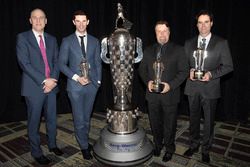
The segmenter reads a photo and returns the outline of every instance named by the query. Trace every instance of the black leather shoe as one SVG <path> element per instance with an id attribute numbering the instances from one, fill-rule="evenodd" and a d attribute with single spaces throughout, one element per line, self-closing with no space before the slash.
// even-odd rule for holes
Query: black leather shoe
<path id="1" fill-rule="evenodd" d="M 59 148 L 56 147 L 54 148 L 49 149 L 49 151 L 54 153 L 55 155 L 60 156 L 64 154 Z"/>
<path id="2" fill-rule="evenodd" d="M 168 152 L 166 152 L 162 159 L 163 162 L 166 162 L 172 159 L 172 154 Z"/>
<path id="3" fill-rule="evenodd" d="M 34 157 L 34 158 L 38 164 L 39 163 L 41 165 L 47 165 L 51 162 L 48 158 L 43 155 L 39 157 Z"/>
<path id="4" fill-rule="evenodd" d="M 153 155 L 157 157 L 159 157 L 161 153 L 161 149 L 154 149 L 153 151 Z"/>
<path id="5" fill-rule="evenodd" d="M 199 148 L 199 147 L 195 148 L 189 148 L 189 149 L 185 151 L 184 156 L 188 156 L 189 157 L 193 155 L 194 153 L 198 152 Z"/>
<path id="6" fill-rule="evenodd" d="M 208 153 L 202 153 L 202 162 L 204 162 L 209 163 L 210 161 L 210 157 Z"/>
<path id="7" fill-rule="evenodd" d="M 90 149 L 85 149 L 81 150 L 81 151 L 84 159 L 89 160 L 93 158 L 89 150 Z"/>
<path id="8" fill-rule="evenodd" d="M 91 151 L 93 150 L 93 148 L 92 144 L 89 143 L 88 146 L 88 150 Z"/>

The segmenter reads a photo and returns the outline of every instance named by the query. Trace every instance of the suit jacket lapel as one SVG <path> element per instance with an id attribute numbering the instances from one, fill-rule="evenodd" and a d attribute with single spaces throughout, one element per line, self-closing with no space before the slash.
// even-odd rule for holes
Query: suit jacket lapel
<path id="1" fill-rule="evenodd" d="M 214 35 L 212 35 L 209 42 L 207 47 L 207 51 L 208 51 L 215 47 L 216 42 L 215 39 Z"/>
<path id="2" fill-rule="evenodd" d="M 91 46 L 91 42 L 92 42 L 90 37 L 87 33 L 87 42 L 86 53 L 86 57 L 89 59 L 90 58 L 88 52 L 90 51 L 92 44 Z"/>
<path id="3" fill-rule="evenodd" d="M 30 30 L 29 37 L 28 37 L 30 45 L 34 48 L 36 49 L 34 50 L 36 50 L 38 54 L 33 54 L 34 56 L 38 56 L 38 60 L 42 61 L 43 62 L 42 56 L 39 45 L 38 44 L 38 43 L 34 34 L 32 31 L 33 30 Z"/>
<path id="4" fill-rule="evenodd" d="M 51 46 L 51 41 L 46 33 L 44 33 L 44 37 L 46 49 L 47 61 L 48 59 L 49 66 L 51 69 L 52 65 L 51 67 L 52 63 L 50 60 L 53 60 L 49 57 L 52 55 L 51 53 L 52 49 L 51 48 L 52 44 Z"/>
<path id="5" fill-rule="evenodd" d="M 77 54 L 78 55 L 81 57 L 83 56 L 82 53 L 81 47 L 77 37 L 75 33 L 73 34 L 72 35 L 72 43 L 73 49 L 74 47 Z"/>

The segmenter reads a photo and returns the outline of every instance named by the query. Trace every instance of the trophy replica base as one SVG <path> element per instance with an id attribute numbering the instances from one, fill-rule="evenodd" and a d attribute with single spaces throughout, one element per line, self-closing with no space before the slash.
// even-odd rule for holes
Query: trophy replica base
<path id="1" fill-rule="evenodd" d="M 198 80 L 202 80 L 202 79 L 205 74 L 205 72 L 204 71 L 196 70 L 198 71 L 194 71 L 194 79 Z"/>
<path id="2" fill-rule="evenodd" d="M 160 84 L 154 85 L 153 83 L 153 87 L 152 92 L 157 93 L 161 93 L 162 92 L 164 88 L 164 84 Z"/>
<path id="3" fill-rule="evenodd" d="M 147 137 L 145 132 L 142 128 L 138 128 L 135 132 L 128 134 L 115 134 L 108 130 L 108 127 L 105 127 L 101 132 L 100 137 L 93 147 L 94 155 L 95 158 L 99 161 L 103 163 L 108 165 L 119 166 L 133 166 L 144 162 L 150 158 L 152 157 L 152 153 L 153 147 L 152 143 Z"/>

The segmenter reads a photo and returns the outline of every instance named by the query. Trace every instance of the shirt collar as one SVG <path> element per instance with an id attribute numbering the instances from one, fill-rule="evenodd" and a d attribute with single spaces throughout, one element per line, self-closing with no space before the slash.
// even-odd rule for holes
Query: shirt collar
<path id="1" fill-rule="evenodd" d="M 207 43 L 210 39 L 212 34 L 211 35 L 211 31 L 206 37 L 202 37 L 200 34 L 198 37 L 198 41 L 202 41 L 203 38 L 205 38 Z"/>
<path id="2" fill-rule="evenodd" d="M 87 36 L 87 32 L 86 32 L 83 34 L 79 33 L 81 32 L 75 31 L 75 33 L 77 37 L 82 36 L 88 37 Z"/>

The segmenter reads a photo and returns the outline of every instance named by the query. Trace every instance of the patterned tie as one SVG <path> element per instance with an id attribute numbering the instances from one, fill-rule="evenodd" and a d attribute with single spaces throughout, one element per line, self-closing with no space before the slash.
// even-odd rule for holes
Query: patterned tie
<path id="1" fill-rule="evenodd" d="M 42 36 L 43 35 L 39 35 L 40 39 L 40 44 L 39 45 L 42 55 L 43 60 L 45 65 L 45 74 L 46 78 L 49 78 L 50 76 L 50 69 L 48 63 L 46 52 L 45 46 L 44 43 Z"/>
<path id="2" fill-rule="evenodd" d="M 81 41 L 80 40 L 82 53 L 83 54 L 83 58 L 86 58 L 86 54 L 85 50 L 84 39 L 85 35 L 81 36 L 79 36 Z"/>
<path id="3" fill-rule="evenodd" d="M 201 49 L 205 50 L 206 46 L 206 38 L 202 38 L 201 47 Z"/>

